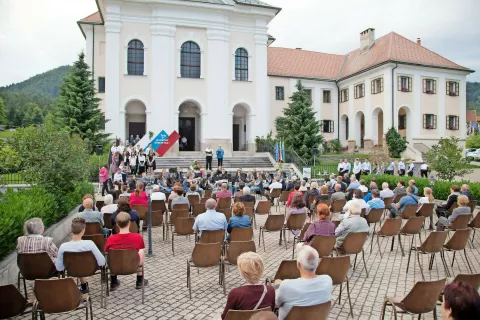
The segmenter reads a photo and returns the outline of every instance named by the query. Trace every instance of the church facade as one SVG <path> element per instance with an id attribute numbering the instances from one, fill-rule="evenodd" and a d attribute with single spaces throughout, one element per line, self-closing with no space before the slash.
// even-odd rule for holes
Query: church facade
<path id="1" fill-rule="evenodd" d="M 421 46 L 420 40 L 413 42 L 393 32 L 375 40 L 374 28 L 361 32 L 359 48 L 345 55 L 335 55 L 296 49 L 278 48 L 271 45 L 275 39 L 268 34 L 268 24 L 282 10 L 258 0 L 162 0 L 146 1 L 97 0 L 98 12 L 77 22 L 86 40 L 86 59 L 92 70 L 107 122 L 106 131 L 119 138 L 176 130 L 187 142 L 178 147 L 173 147 L 167 155 L 176 156 L 182 151 L 202 151 L 207 145 L 223 147 L 227 156 L 238 151 L 254 151 L 254 138 L 275 132 L 274 119 L 281 115 L 299 79 L 311 91 L 312 105 L 318 119 L 322 121 L 321 131 L 327 140 L 338 139 L 351 150 L 356 146 L 368 149 L 383 144 L 384 135 L 391 126 L 397 127 L 410 143 L 405 156 L 419 158 L 422 152 L 441 137 L 455 135 L 461 138 L 465 136 L 466 110 L 466 75 L 473 71 L 458 65 Z"/>

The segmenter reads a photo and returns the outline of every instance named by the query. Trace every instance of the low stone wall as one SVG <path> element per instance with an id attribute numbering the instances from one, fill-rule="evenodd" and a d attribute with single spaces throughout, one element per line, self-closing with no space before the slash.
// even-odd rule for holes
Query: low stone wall
<path id="1" fill-rule="evenodd" d="M 52 237 L 55 243 L 58 247 L 69 238 L 71 231 L 71 221 L 78 212 L 79 206 L 75 207 L 69 214 L 69 215 L 57 223 L 51 226 L 44 232 L 44 236 Z M 2 261 L 0 263 L 0 285 L 13 284 L 17 284 L 18 275 L 17 258 L 17 252 L 15 251 L 9 255 Z"/>

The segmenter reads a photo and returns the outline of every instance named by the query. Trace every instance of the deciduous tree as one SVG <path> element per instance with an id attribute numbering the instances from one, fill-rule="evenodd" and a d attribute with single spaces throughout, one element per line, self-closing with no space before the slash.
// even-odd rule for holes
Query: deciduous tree
<path id="1" fill-rule="evenodd" d="M 461 177 L 474 171 L 470 169 L 466 169 L 469 163 L 466 159 L 462 157 L 462 148 L 458 146 L 459 142 L 459 137 L 452 136 L 449 138 L 441 138 L 438 144 L 432 146 L 431 150 L 428 151 L 426 155 L 428 162 L 432 170 L 435 170 L 440 178 L 449 181 L 453 180 L 455 176 Z"/>

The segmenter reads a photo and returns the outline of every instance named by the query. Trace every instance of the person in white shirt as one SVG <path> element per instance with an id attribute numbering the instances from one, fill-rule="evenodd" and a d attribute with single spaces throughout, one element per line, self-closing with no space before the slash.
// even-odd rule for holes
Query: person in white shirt
<path id="1" fill-rule="evenodd" d="M 364 194 L 368 193 L 368 187 L 366 187 L 365 183 L 365 179 L 364 181 L 363 179 L 359 181 L 360 186 L 357 188 L 360 190 L 364 193 L 366 193 Z"/>
<path id="2" fill-rule="evenodd" d="M 362 162 L 361 166 L 362 170 L 362 174 L 365 175 L 369 175 L 371 171 L 371 165 L 368 159 L 366 159 Z"/>
<path id="3" fill-rule="evenodd" d="M 410 161 L 407 171 L 407 175 L 411 177 L 412 177 L 414 173 L 414 169 L 415 165 L 414 167 L 413 161 Z"/>
<path id="4" fill-rule="evenodd" d="M 101 209 L 101 213 L 103 214 L 107 213 L 111 213 L 115 212 L 118 208 L 117 204 L 114 204 L 113 201 L 113 197 L 111 194 L 107 194 L 104 198 L 104 205 Z"/>
<path id="5" fill-rule="evenodd" d="M 274 189 L 282 189 L 282 185 L 279 181 L 279 179 L 280 178 L 276 177 L 275 176 L 274 181 L 269 187 L 270 191 L 272 191 Z"/>
<path id="6" fill-rule="evenodd" d="M 332 278 L 328 275 L 320 275 L 318 277 L 315 273 L 319 263 L 319 255 L 317 251 L 308 245 L 302 247 L 298 253 L 297 260 L 297 267 L 300 272 L 300 278 L 296 279 L 290 279 L 282 280 L 276 279 L 274 283 L 275 295 L 275 303 L 279 308 L 278 320 L 284 320 L 293 306 L 309 306 L 321 304 L 330 301 L 333 283 Z"/>
<path id="7" fill-rule="evenodd" d="M 117 153 L 117 147 L 115 141 L 112 145 L 111 149 L 110 150 L 110 151 L 113 155 L 116 151 Z"/>
<path id="8" fill-rule="evenodd" d="M 403 176 L 405 175 L 405 171 L 406 167 L 403 159 L 401 159 L 401 160 L 398 164 L 398 168 L 399 176 Z"/>
<path id="9" fill-rule="evenodd" d="M 389 165 L 386 170 L 386 174 L 393 175 L 394 173 L 395 162 L 394 164 L 393 160 Z"/>
<path id="10" fill-rule="evenodd" d="M 137 172 L 137 155 L 135 151 L 134 149 L 130 155 L 129 160 L 129 165 L 131 174 L 135 176 Z"/>
<path id="11" fill-rule="evenodd" d="M 351 166 L 347 159 L 344 159 L 345 164 L 344 167 L 344 171 L 342 172 L 350 174 L 351 168 Z"/>
<path id="12" fill-rule="evenodd" d="M 354 173 L 357 180 L 361 179 L 360 178 L 361 170 L 361 164 L 358 158 L 354 160 L 353 175 Z"/>
<path id="13" fill-rule="evenodd" d="M 164 193 L 162 192 L 160 192 L 160 186 L 158 185 L 154 185 L 153 188 L 151 196 L 151 200 L 161 200 L 165 201 L 166 199 L 166 197 Z"/>
<path id="14" fill-rule="evenodd" d="M 427 163 L 423 163 L 423 165 L 422 163 L 420 167 L 421 177 L 429 178 L 428 177 L 428 175 L 429 167 Z"/>
<path id="15" fill-rule="evenodd" d="M 389 188 L 389 184 L 386 182 L 385 181 L 382 185 L 382 191 L 380 191 L 380 198 L 383 200 L 385 200 L 385 198 L 393 198 L 394 196 L 394 195 L 393 191 Z"/>
<path id="16" fill-rule="evenodd" d="M 123 141 L 120 141 L 119 146 L 117 148 L 117 152 L 118 150 L 119 154 L 123 156 L 125 148 L 124 145 Z"/>
<path id="17" fill-rule="evenodd" d="M 337 170 L 339 175 L 343 175 L 344 168 L 345 164 L 343 160 L 344 159 L 340 159 L 339 164 L 337 166 Z"/>
<path id="18" fill-rule="evenodd" d="M 114 175 L 114 184 L 120 187 L 118 188 L 120 189 L 123 182 L 123 177 L 121 171 L 121 169 L 119 168 Z"/>
<path id="19" fill-rule="evenodd" d="M 138 159 L 137 163 L 138 167 L 137 166 L 138 174 L 140 175 L 144 172 L 146 171 L 146 157 L 142 149 L 139 154 L 137 159 Z"/>
<path id="20" fill-rule="evenodd" d="M 348 201 L 345 205 L 343 209 L 344 215 L 343 214 L 343 219 L 347 219 L 350 214 L 350 205 L 353 203 L 357 203 L 361 208 L 362 209 L 366 209 L 369 207 L 368 205 L 363 198 L 364 198 L 364 194 L 363 193 L 360 189 L 356 189 L 353 194 L 353 199 Z"/>

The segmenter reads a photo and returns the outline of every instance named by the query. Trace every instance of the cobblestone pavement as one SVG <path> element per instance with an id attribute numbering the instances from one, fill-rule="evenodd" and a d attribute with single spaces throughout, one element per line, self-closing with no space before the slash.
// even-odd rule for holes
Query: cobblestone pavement
<path id="1" fill-rule="evenodd" d="M 100 307 L 100 276 L 89 277 L 90 294 L 94 304 L 94 319 L 213 319 L 223 311 L 226 300 L 221 287 L 218 283 L 218 268 L 203 269 L 198 273 L 192 268 L 192 300 L 189 299 L 186 283 L 186 264 L 194 246 L 193 238 L 175 237 L 175 256 L 172 255 L 171 240 L 163 242 L 161 228 L 155 228 L 153 232 L 153 257 L 146 258 L 145 274 L 150 283 L 145 290 L 145 304 L 141 306 L 141 291 L 134 288 L 135 276 L 119 276 L 121 287 L 108 297 L 108 305 L 106 309 Z M 385 297 L 405 296 L 417 281 L 422 280 L 418 263 L 413 267 L 413 258 L 407 275 L 406 271 L 410 238 L 402 240 L 406 254 L 403 258 L 397 240 L 391 253 L 391 240 L 380 239 L 383 255 L 381 259 L 375 239 L 372 253 L 370 253 L 370 236 L 365 246 L 365 257 L 369 274 L 368 279 L 360 258 L 357 262 L 357 269 L 349 271 L 351 297 L 355 319 L 379 319 Z M 262 247 L 258 247 L 258 229 L 255 229 L 255 239 L 258 253 L 262 255 L 265 263 L 265 277 L 273 277 L 281 261 L 292 258 L 292 243 L 290 240 L 287 251 L 284 246 L 279 246 L 279 233 L 265 233 L 266 252 Z M 422 258 L 426 280 L 436 280 L 445 277 L 443 265 L 437 254 L 432 271 L 428 271 L 428 256 Z M 345 290 L 341 302 L 334 305 L 330 313 L 329 319 L 349 319 L 349 307 Z M 467 253 L 473 269 L 477 274 L 480 270 L 480 236 L 476 236 L 473 249 L 468 246 Z M 232 288 L 242 285 L 242 280 L 236 267 L 231 267 L 226 276 L 227 295 Z M 452 270 L 454 274 L 469 273 L 463 255 L 457 254 Z M 84 319 L 84 311 L 78 311 L 67 314 L 59 315 L 47 315 L 47 319 Z M 257 227 L 264 224 L 265 216 L 257 216 Z M 334 287 L 333 300 L 338 297 L 340 287 Z M 453 253 L 446 253 L 447 263 L 451 264 Z M 427 314 L 423 319 L 433 319 L 433 314 Z M 437 314 L 441 317 L 441 307 L 437 306 Z M 394 319 L 388 310 L 386 319 Z M 34 282 L 28 282 L 29 291 Z M 147 233 L 143 234 L 147 246 Z M 18 319 L 30 319 L 29 315 Z M 277 210 L 272 208 L 273 214 Z"/>

